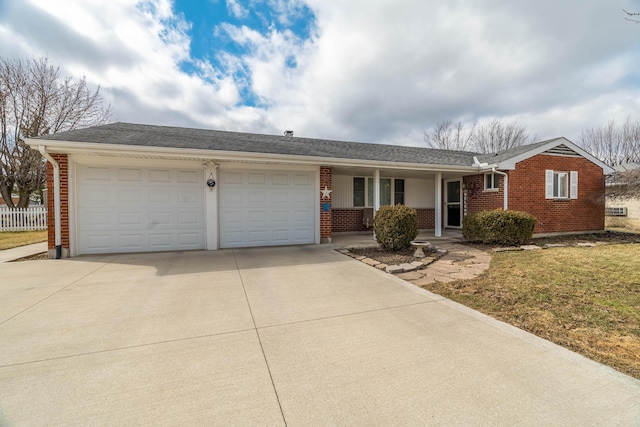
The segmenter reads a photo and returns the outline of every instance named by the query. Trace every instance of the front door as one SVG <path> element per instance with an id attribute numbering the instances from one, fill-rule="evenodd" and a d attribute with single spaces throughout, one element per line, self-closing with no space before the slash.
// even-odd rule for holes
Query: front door
<path id="1" fill-rule="evenodd" d="M 445 197 L 446 211 L 446 227 L 454 227 L 458 228 L 461 227 L 462 214 L 461 189 L 461 180 L 451 180 L 446 182 L 446 192 Z"/>

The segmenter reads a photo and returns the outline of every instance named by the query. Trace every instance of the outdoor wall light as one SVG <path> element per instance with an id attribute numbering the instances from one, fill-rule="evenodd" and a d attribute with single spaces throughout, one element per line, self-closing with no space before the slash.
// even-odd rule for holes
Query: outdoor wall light
<path id="1" fill-rule="evenodd" d="M 211 190 L 215 187 L 216 183 L 215 179 L 213 179 L 213 175 L 212 173 L 207 181 L 206 180 L 207 185 Z"/>

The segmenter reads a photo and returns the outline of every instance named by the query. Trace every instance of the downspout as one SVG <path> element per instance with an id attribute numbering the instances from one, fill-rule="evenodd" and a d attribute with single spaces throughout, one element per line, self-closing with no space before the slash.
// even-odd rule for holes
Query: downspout
<path id="1" fill-rule="evenodd" d="M 55 242 L 55 259 L 60 259 L 62 250 L 61 243 L 61 217 L 60 184 L 60 168 L 58 163 L 50 154 L 46 152 L 45 146 L 40 145 L 39 150 L 45 159 L 51 163 L 53 167 L 54 189 L 54 220 Z"/>
<path id="2" fill-rule="evenodd" d="M 496 169 L 497 168 L 493 167 L 491 172 L 504 176 L 504 197 L 503 208 L 505 211 L 508 210 L 508 174 L 504 172 L 496 170 Z"/>

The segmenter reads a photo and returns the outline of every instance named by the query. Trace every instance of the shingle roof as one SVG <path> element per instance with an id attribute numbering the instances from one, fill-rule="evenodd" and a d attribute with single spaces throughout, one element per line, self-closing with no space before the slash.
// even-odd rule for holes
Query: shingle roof
<path id="1" fill-rule="evenodd" d="M 475 153 L 469 152 L 391 145 L 280 136 L 175 127 L 135 124 L 118 122 L 110 124 L 39 137 L 32 139 L 37 140 L 78 142 L 147 147 L 158 147 L 240 152 L 346 159 L 456 166 L 472 166 Z"/>
<path id="2" fill-rule="evenodd" d="M 496 153 L 488 154 L 477 155 L 478 160 L 482 162 L 486 162 L 492 164 L 499 163 L 501 162 L 523 154 L 536 148 L 547 144 L 561 138 L 555 138 L 546 140 L 530 144 L 524 145 L 501 151 Z"/>

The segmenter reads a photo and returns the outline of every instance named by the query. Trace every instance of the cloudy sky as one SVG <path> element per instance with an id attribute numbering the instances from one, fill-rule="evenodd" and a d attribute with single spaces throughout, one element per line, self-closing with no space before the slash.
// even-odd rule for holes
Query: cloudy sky
<path id="1" fill-rule="evenodd" d="M 578 143 L 582 129 L 602 125 L 611 120 L 640 119 L 640 26 L 625 20 L 623 9 L 640 12 L 638 0 L 217 0 L 0 0 L 0 55 L 4 57 L 46 57 L 66 73 L 100 86 L 118 121 L 197 127 L 276 134 L 292 128 L 296 136 L 411 145 L 423 145 L 422 132 L 444 119 L 481 124 L 494 118 L 517 121 L 542 139 L 564 135 Z"/>

